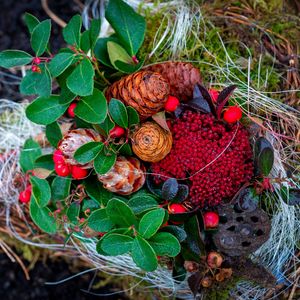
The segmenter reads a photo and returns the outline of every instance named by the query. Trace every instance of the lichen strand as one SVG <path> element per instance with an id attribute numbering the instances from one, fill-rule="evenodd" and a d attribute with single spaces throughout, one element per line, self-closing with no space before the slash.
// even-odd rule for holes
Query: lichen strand
<path id="1" fill-rule="evenodd" d="M 237 124 L 229 126 L 220 121 L 218 121 L 211 115 L 188 111 L 179 119 L 172 124 L 173 144 L 170 154 L 160 162 L 152 164 L 152 169 L 153 173 L 177 178 L 178 179 L 188 178 L 187 180 L 190 184 L 190 189 L 189 200 L 195 206 L 203 207 L 216 205 L 226 198 L 232 197 L 240 187 L 244 183 L 253 176 L 253 163 L 252 159 L 253 155 L 246 130 L 241 124 L 237 130 Z M 161 176 L 154 176 L 157 183 L 167 179 Z M 224 150 L 228 146 L 227 150 L 217 159 L 216 159 Z M 235 136 L 232 142 L 231 141 L 234 135 Z M 215 160 L 212 164 L 209 163 Z"/>

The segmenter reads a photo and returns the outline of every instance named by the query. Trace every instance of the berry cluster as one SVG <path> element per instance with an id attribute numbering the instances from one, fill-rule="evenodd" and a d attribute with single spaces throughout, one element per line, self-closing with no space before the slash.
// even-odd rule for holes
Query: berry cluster
<path id="1" fill-rule="evenodd" d="M 253 175 L 253 156 L 247 132 L 241 125 L 227 125 L 220 121 L 217 121 L 211 114 L 202 114 L 197 112 L 187 111 L 180 119 L 176 120 L 171 129 L 173 134 L 173 146 L 169 155 L 159 162 L 152 164 L 152 169 L 153 173 L 159 174 L 172 177 L 179 179 L 187 178 L 190 183 L 190 193 L 189 195 L 191 203 L 200 207 L 217 205 L 225 198 L 233 196 L 244 182 L 250 179 Z M 156 175 L 155 180 L 157 183 L 163 181 L 164 177 L 160 178 Z M 228 149 L 217 159 L 216 159 L 224 150 L 229 145 Z M 236 135 L 231 144 L 230 143 L 237 129 Z M 197 171 L 204 168 L 202 172 Z M 241 126 L 238 130 L 236 126 Z M 211 163 L 208 167 L 204 167 Z"/>

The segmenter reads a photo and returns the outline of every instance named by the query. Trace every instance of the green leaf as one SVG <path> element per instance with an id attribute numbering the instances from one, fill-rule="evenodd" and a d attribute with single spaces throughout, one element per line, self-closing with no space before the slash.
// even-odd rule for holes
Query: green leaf
<path id="1" fill-rule="evenodd" d="M 155 252 L 148 242 L 140 236 L 136 236 L 136 237 L 133 242 L 132 247 L 132 257 L 137 266 L 144 270 L 148 272 L 154 271 L 157 267 L 158 265 L 157 258 Z"/>
<path id="2" fill-rule="evenodd" d="M 159 208 L 151 211 L 145 214 L 142 218 L 139 224 L 139 228 L 138 230 L 141 235 L 145 238 L 148 239 L 156 233 L 159 229 L 163 223 L 164 218 L 165 214 L 165 210 L 161 208 Z"/>
<path id="3" fill-rule="evenodd" d="M 26 114 L 27 118 L 33 122 L 38 124 L 45 125 L 50 124 L 57 120 L 61 115 L 63 115 L 66 110 L 68 106 L 69 105 L 63 105 L 59 103 L 59 96 L 55 95 L 52 95 L 48 97 L 39 97 L 26 108 Z"/>
<path id="4" fill-rule="evenodd" d="M 27 13 L 25 13 L 24 20 L 26 25 L 28 29 L 30 34 L 32 34 L 32 33 L 34 29 L 40 22 L 36 17 L 31 14 Z"/>
<path id="5" fill-rule="evenodd" d="M 77 96 L 71 92 L 67 86 L 66 82 L 68 77 L 72 73 L 75 68 L 72 64 L 71 66 L 66 69 L 60 76 L 56 78 L 56 80 L 58 83 L 61 90 L 60 100 L 59 100 L 62 105 L 66 104 L 70 104 L 74 99 Z"/>
<path id="6" fill-rule="evenodd" d="M 78 49 L 80 46 L 80 35 L 82 24 L 82 20 L 80 15 L 76 15 L 74 16 L 73 16 L 67 25 L 63 30 L 63 36 L 66 42 L 69 44 L 74 46 L 75 45 Z"/>
<path id="7" fill-rule="evenodd" d="M 56 121 L 52 123 L 47 125 L 46 128 L 46 135 L 47 139 L 51 145 L 55 148 L 57 148 L 57 146 L 60 140 L 62 139 L 62 135 L 61 130 L 59 125 Z"/>
<path id="8" fill-rule="evenodd" d="M 119 100 L 112 98 L 109 103 L 109 112 L 114 122 L 120 126 L 124 128 L 127 128 L 128 126 L 128 117 L 126 108 L 124 104 Z"/>
<path id="9" fill-rule="evenodd" d="M 117 157 L 116 153 L 112 152 L 108 153 L 102 152 L 100 152 L 94 160 L 94 166 L 96 173 L 102 175 L 107 173 L 111 170 L 114 165 L 116 161 Z"/>
<path id="10" fill-rule="evenodd" d="M 34 165 L 35 161 L 38 157 L 42 155 L 42 151 L 40 145 L 32 139 L 27 139 L 21 152 L 19 161 L 23 172 L 25 173 L 30 170 L 34 169 Z"/>
<path id="11" fill-rule="evenodd" d="M 56 201 L 59 200 L 63 200 L 67 198 L 69 196 L 72 179 L 73 178 L 68 177 L 64 177 L 56 176 L 52 182 L 51 186 L 52 196 L 52 200 Z"/>
<path id="12" fill-rule="evenodd" d="M 82 210 L 83 212 L 87 210 L 88 208 L 91 211 L 95 211 L 95 210 L 100 208 L 100 206 L 98 202 L 92 199 L 84 199 L 82 203 Z"/>
<path id="13" fill-rule="evenodd" d="M 107 115 L 104 121 L 105 122 L 100 123 L 99 125 L 102 130 L 104 130 L 104 132 L 108 135 L 110 130 L 114 128 L 115 125 L 113 121 L 111 120 L 109 115 Z"/>
<path id="14" fill-rule="evenodd" d="M 94 211 L 93 211 L 89 218 L 88 219 L 88 225 L 91 229 L 96 231 L 99 232 L 106 232 L 110 230 L 114 227 L 114 224 L 110 219 L 107 214 L 106 209 L 98 209 Z"/>
<path id="15" fill-rule="evenodd" d="M 143 42 L 146 28 L 146 23 L 144 18 L 140 15 L 135 12 L 131 7 L 121 0 L 110 0 L 106 10 L 105 16 L 108 21 L 111 25 L 124 46 L 131 56 L 136 54 Z"/>
<path id="16" fill-rule="evenodd" d="M 96 179 L 98 178 L 91 178 L 91 180 L 86 180 L 85 183 L 85 190 L 89 197 L 90 197 L 98 202 L 102 205 L 106 206 L 109 200 L 112 199 L 113 195 L 111 192 L 104 188 L 102 184 Z"/>
<path id="17" fill-rule="evenodd" d="M 75 56 L 75 54 L 66 52 L 65 54 L 64 52 L 58 54 L 50 61 L 49 66 L 49 70 L 53 77 L 57 77 L 61 74 L 73 63 Z"/>
<path id="18" fill-rule="evenodd" d="M 127 202 L 128 206 L 132 209 L 135 214 L 139 214 L 144 212 L 150 209 L 157 208 L 158 206 L 157 201 L 150 195 L 137 195 L 135 196 L 134 196 Z"/>
<path id="19" fill-rule="evenodd" d="M 98 39 L 94 48 L 94 54 L 97 59 L 104 65 L 108 67 L 113 68 L 112 64 L 111 64 L 107 49 L 107 43 L 110 41 L 118 42 L 118 40 L 116 36 L 114 35 L 111 36 L 106 38 L 100 38 Z"/>
<path id="20" fill-rule="evenodd" d="M 51 198 L 51 190 L 49 184 L 47 180 L 38 178 L 39 177 L 32 176 L 31 175 L 30 180 L 32 187 L 32 193 L 39 207 L 43 207 L 47 206 Z"/>
<path id="21" fill-rule="evenodd" d="M 31 55 L 23 51 L 17 50 L 7 50 L 0 52 L 0 67 L 6 68 L 10 68 L 12 67 L 25 65 L 31 62 L 33 58 Z"/>
<path id="22" fill-rule="evenodd" d="M 57 228 L 56 221 L 53 216 L 50 215 L 51 213 L 50 209 L 47 207 L 40 208 L 37 203 L 35 198 L 31 196 L 30 205 L 30 214 L 31 218 L 36 225 L 43 231 L 47 233 L 52 234 L 56 233 Z"/>
<path id="23" fill-rule="evenodd" d="M 125 156 L 132 156 L 133 154 L 132 150 L 129 144 L 128 143 L 124 143 L 119 149 L 118 151 L 120 155 L 121 154 Z"/>
<path id="24" fill-rule="evenodd" d="M 128 205 L 121 200 L 116 198 L 114 198 L 110 200 L 109 201 L 106 208 L 107 214 L 112 222 L 117 225 L 129 227 L 133 225 L 137 226 L 137 221 L 133 212 Z"/>
<path id="25" fill-rule="evenodd" d="M 112 41 L 108 41 L 107 44 L 107 49 L 110 61 L 113 66 L 117 69 L 115 63 L 116 61 L 120 61 L 124 62 L 128 64 L 133 63 L 132 59 L 123 47 L 122 47 L 118 44 Z M 120 71 L 122 71 L 121 69 Z"/>
<path id="26" fill-rule="evenodd" d="M 160 232 L 155 235 L 148 241 L 151 246 L 154 250 L 157 255 L 162 256 L 167 255 L 165 256 L 173 257 L 177 256 L 180 252 L 181 248 L 180 244 L 176 237 L 175 237 L 171 234 L 167 232 Z"/>
<path id="27" fill-rule="evenodd" d="M 91 46 L 90 45 L 90 35 L 89 30 L 87 30 L 81 34 L 80 45 L 81 50 L 82 50 L 86 53 L 90 50 Z"/>
<path id="28" fill-rule="evenodd" d="M 91 142 L 84 144 L 84 145 L 77 149 L 74 155 L 75 160 L 81 164 L 85 164 L 93 160 L 103 148 L 104 144 L 100 142 Z"/>
<path id="29" fill-rule="evenodd" d="M 22 80 L 20 86 L 20 92 L 25 95 L 37 95 L 46 97 L 50 96 L 52 87 L 51 78 L 49 71 L 46 66 L 40 65 L 41 73 L 37 72 L 33 72 L 30 70 L 27 71 L 25 76 Z"/>
<path id="30" fill-rule="evenodd" d="M 80 204 L 77 202 L 73 202 L 68 208 L 66 214 L 69 220 L 72 224 L 77 224 L 78 222 L 79 215 L 80 211 Z"/>
<path id="31" fill-rule="evenodd" d="M 102 123 L 105 119 L 107 115 L 107 102 L 105 97 L 102 92 L 97 89 L 94 89 L 93 93 L 91 96 L 83 97 L 78 103 L 74 111 L 76 115 L 77 116 L 83 120 L 89 123 L 96 124 Z"/>
<path id="32" fill-rule="evenodd" d="M 261 175 L 268 176 L 270 172 L 272 169 L 274 161 L 274 152 L 272 144 L 265 138 L 263 137 L 259 137 L 261 138 L 258 138 L 255 144 L 255 171 L 256 175 Z"/>
<path id="33" fill-rule="evenodd" d="M 92 19 L 89 31 L 90 37 L 90 41 L 91 49 L 94 49 L 96 43 L 100 33 L 101 27 L 101 20 L 99 19 Z"/>
<path id="34" fill-rule="evenodd" d="M 129 127 L 132 126 L 139 124 L 140 120 L 139 116 L 137 112 L 133 107 L 129 106 L 127 106 L 126 109 L 127 109 L 128 119 Z"/>
<path id="35" fill-rule="evenodd" d="M 110 255 L 115 256 L 124 254 L 130 251 L 132 247 L 133 242 L 133 238 L 126 235 L 118 234 L 114 233 L 112 234 L 108 234 L 103 237 L 101 244 L 101 248 L 102 248 L 104 252 L 108 253 Z"/>
<path id="36" fill-rule="evenodd" d="M 136 64 L 128 63 L 118 60 L 116 60 L 114 64 L 116 69 L 121 72 L 128 74 L 130 74 L 136 72 L 141 69 L 144 64 L 145 59 L 144 61 L 144 59 L 142 60 Z"/>
<path id="37" fill-rule="evenodd" d="M 170 233 L 175 236 L 178 240 L 179 242 L 183 242 L 187 237 L 187 235 L 184 229 L 178 226 L 173 225 L 169 225 L 162 228 L 161 231 Z"/>
<path id="38" fill-rule="evenodd" d="M 38 56 L 42 55 L 45 51 L 47 47 L 47 45 L 49 41 L 51 30 L 51 21 L 49 20 L 45 20 L 38 24 L 33 30 L 31 37 L 31 44 L 32 48 L 35 52 L 36 56 Z"/>
<path id="39" fill-rule="evenodd" d="M 69 77 L 68 77 L 66 82 L 67 86 L 70 90 L 72 92 L 76 95 L 84 96 L 88 96 L 92 94 L 93 92 L 94 81 L 93 80 L 95 73 L 92 64 L 89 59 L 85 58 L 76 66 L 76 67 Z"/>
<path id="40" fill-rule="evenodd" d="M 34 168 L 41 168 L 49 170 L 54 170 L 54 166 L 53 155 L 51 154 L 46 154 L 48 155 L 43 155 L 36 158 L 34 164 Z"/>

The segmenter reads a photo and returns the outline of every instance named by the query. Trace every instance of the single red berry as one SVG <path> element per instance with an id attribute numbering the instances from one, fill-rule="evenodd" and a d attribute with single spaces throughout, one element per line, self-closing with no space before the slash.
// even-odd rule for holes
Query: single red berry
<path id="1" fill-rule="evenodd" d="M 34 72 L 37 73 L 41 73 L 41 71 L 40 67 L 39 67 L 36 65 L 32 65 L 31 69 L 33 73 Z"/>
<path id="2" fill-rule="evenodd" d="M 78 103 L 75 102 L 71 103 L 67 110 L 67 113 L 70 118 L 74 118 L 75 117 L 75 113 L 74 111 L 77 105 L 77 104 Z"/>
<path id="3" fill-rule="evenodd" d="M 59 150 L 55 150 L 53 154 L 53 160 L 55 164 L 63 164 L 65 163 L 65 159 L 62 152 Z"/>
<path id="4" fill-rule="evenodd" d="M 33 60 L 33 63 L 37 65 L 41 63 L 41 59 L 39 57 L 35 57 Z"/>
<path id="5" fill-rule="evenodd" d="M 109 133 L 110 133 L 110 137 L 114 138 L 118 138 L 122 137 L 125 133 L 125 129 L 117 125 L 112 129 L 111 129 Z"/>
<path id="6" fill-rule="evenodd" d="M 169 205 L 168 210 L 168 211 L 170 214 L 174 214 L 185 213 L 187 211 L 185 207 L 183 205 L 174 203 L 174 204 Z"/>
<path id="7" fill-rule="evenodd" d="M 213 101 L 213 102 L 217 102 L 217 99 L 219 95 L 219 92 L 216 90 L 212 88 L 213 89 L 209 89 L 209 93 Z"/>
<path id="8" fill-rule="evenodd" d="M 223 261 L 223 259 L 221 255 L 217 252 L 213 252 L 215 251 L 211 252 L 210 252 L 207 257 L 207 263 L 209 267 L 214 268 L 218 268 L 222 265 Z"/>
<path id="9" fill-rule="evenodd" d="M 219 215 L 215 212 L 206 212 L 203 216 L 204 224 L 206 229 L 211 228 L 216 228 L 218 226 L 219 222 Z"/>
<path id="10" fill-rule="evenodd" d="M 177 108 L 180 103 L 178 99 L 179 98 L 177 98 L 173 96 L 169 96 L 166 102 L 164 107 L 166 111 L 170 112 L 174 112 Z"/>
<path id="11" fill-rule="evenodd" d="M 236 106 L 230 106 L 225 112 L 223 117 L 224 119 L 227 123 L 234 123 L 238 121 L 242 118 L 242 111 L 240 107 Z"/>
<path id="12" fill-rule="evenodd" d="M 88 173 L 88 170 L 86 169 L 84 169 L 79 166 L 75 166 L 77 165 L 73 166 L 72 165 L 71 171 L 72 177 L 75 179 L 79 180 L 84 178 L 87 177 Z"/>
<path id="13" fill-rule="evenodd" d="M 19 201 L 22 203 L 28 203 L 30 201 L 31 195 L 31 189 L 30 191 L 27 187 L 25 190 L 20 193 L 19 197 Z"/>
<path id="14" fill-rule="evenodd" d="M 67 176 L 70 174 L 70 169 L 68 165 L 63 163 L 59 163 L 55 164 L 55 170 L 57 174 L 58 175 L 62 177 L 66 177 Z"/>

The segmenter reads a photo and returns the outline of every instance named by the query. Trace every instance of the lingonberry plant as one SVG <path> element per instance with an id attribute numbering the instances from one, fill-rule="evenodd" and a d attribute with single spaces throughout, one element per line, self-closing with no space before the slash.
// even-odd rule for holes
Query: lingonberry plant
<path id="1" fill-rule="evenodd" d="M 50 234 L 61 232 L 67 227 L 69 236 L 97 240 L 97 252 L 103 255 L 115 256 L 129 253 L 140 268 L 146 271 L 154 271 L 158 265 L 158 257 L 165 257 L 172 267 L 175 280 L 185 279 L 186 270 L 195 271 L 198 277 L 190 277 L 189 283 L 192 289 L 199 288 L 200 282 L 205 287 L 212 286 L 216 278 L 230 278 L 232 273 L 222 267 L 223 260 L 231 254 L 227 248 L 217 250 L 211 235 L 221 231 L 225 222 L 221 213 L 217 212 L 218 206 L 227 204 L 232 208 L 247 213 L 259 210 L 254 188 L 255 182 L 265 183 L 272 167 L 274 156 L 271 144 L 263 137 L 250 137 L 255 141 L 255 148 L 251 145 L 247 128 L 243 125 L 242 111 L 239 106 L 227 106 L 236 86 L 230 86 L 221 91 L 206 89 L 202 84 L 199 70 L 186 62 L 169 62 L 143 67 L 144 59 L 138 55 L 144 39 L 146 24 L 144 18 L 121 0 L 109 0 L 105 15 L 115 34 L 100 39 L 101 20 L 92 20 L 89 29 L 82 31 L 82 21 L 79 15 L 74 16 L 63 30 L 63 36 L 67 45 L 56 53 L 52 53 L 49 41 L 51 30 L 51 20 L 40 21 L 28 13 L 25 18 L 31 37 L 30 41 L 34 55 L 16 50 L 7 50 L 0 53 L 0 66 L 8 68 L 26 65 L 26 74 L 21 83 L 20 90 L 25 95 L 37 95 L 36 99 L 26 107 L 26 115 L 32 122 L 45 126 L 45 134 L 53 149 L 53 154 L 44 154 L 39 144 L 32 139 L 27 140 L 20 155 L 20 166 L 25 178 L 26 188 L 20 192 L 19 199 L 23 206 L 29 204 L 30 215 L 35 224 L 42 230 Z M 236 247 L 248 247 L 241 236 L 231 238 L 232 243 L 239 243 Z M 72 125 L 64 134 L 61 125 L 67 119 Z M 223 237 L 226 242 L 227 235 L 238 226 L 234 226 Z M 211 253 L 206 257 L 206 250 Z"/>

